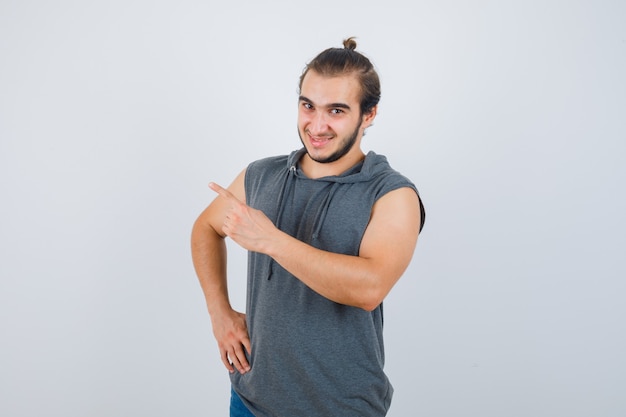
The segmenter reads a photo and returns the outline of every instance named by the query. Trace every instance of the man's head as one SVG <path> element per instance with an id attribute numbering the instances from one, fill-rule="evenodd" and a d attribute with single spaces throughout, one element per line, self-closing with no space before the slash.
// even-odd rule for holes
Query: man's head
<path id="1" fill-rule="evenodd" d="M 299 90 L 301 91 L 304 79 L 310 70 L 326 77 L 333 77 L 345 75 L 355 75 L 360 85 L 360 110 L 362 115 L 371 112 L 378 103 L 381 95 L 380 81 L 378 75 L 369 59 L 355 50 L 357 45 L 353 37 L 347 39 L 343 41 L 344 48 L 329 48 L 317 55 L 305 68 L 300 78 L 299 85 Z"/>
<path id="2" fill-rule="evenodd" d="M 369 60 L 359 53 L 354 51 L 356 44 L 352 38 L 344 41 L 344 49 L 332 48 L 321 53 L 307 66 L 300 79 L 300 91 L 298 117 L 298 133 L 310 159 L 318 163 L 328 164 L 340 161 L 334 166 L 339 169 L 349 167 L 363 157 L 360 142 L 365 130 L 372 124 L 377 112 L 377 106 L 380 96 L 380 86 L 378 77 Z"/>

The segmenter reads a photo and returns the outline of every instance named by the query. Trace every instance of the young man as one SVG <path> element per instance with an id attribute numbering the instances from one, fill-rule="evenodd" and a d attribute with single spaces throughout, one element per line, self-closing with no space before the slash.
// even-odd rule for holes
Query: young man
<path id="1" fill-rule="evenodd" d="M 192 234 L 192 257 L 205 297 L 223 363 L 232 376 L 231 416 L 284 417 L 352 417 L 385 416 L 390 405 L 393 389 L 383 370 L 384 361 L 382 301 L 409 265 L 424 221 L 424 211 L 414 184 L 391 168 L 384 156 L 361 151 L 362 136 L 375 119 L 380 93 L 379 79 L 370 61 L 355 50 L 356 42 L 351 38 L 344 42 L 344 48 L 331 48 L 319 54 L 306 68 L 300 79 L 298 131 L 303 148 L 284 156 L 270 157 L 251 163 L 226 190 L 213 182 L 209 187 L 218 194 L 195 222 Z M 226 236 L 248 251 L 247 315 L 234 311 L 229 302 L 226 273 Z"/>

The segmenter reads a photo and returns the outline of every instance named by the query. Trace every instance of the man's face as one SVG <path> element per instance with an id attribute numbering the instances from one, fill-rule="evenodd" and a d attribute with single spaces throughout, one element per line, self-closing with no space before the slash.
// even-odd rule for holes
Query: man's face
<path id="1" fill-rule="evenodd" d="M 336 161 L 348 154 L 360 152 L 360 142 L 364 129 L 371 124 L 371 116 L 361 117 L 359 98 L 360 90 L 357 78 L 351 74 L 334 77 L 324 77 L 313 71 L 308 71 L 302 83 L 298 114 L 298 130 L 300 138 L 310 158 L 317 162 L 328 163 Z"/>

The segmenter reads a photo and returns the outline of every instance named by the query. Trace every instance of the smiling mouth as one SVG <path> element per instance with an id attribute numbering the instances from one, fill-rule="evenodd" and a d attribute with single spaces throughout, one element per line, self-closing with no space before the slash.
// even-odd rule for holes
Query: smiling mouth
<path id="1" fill-rule="evenodd" d="M 329 137 L 315 138 L 317 137 L 311 137 L 311 142 L 315 145 L 322 145 L 327 143 L 331 140 L 330 139 Z"/>
<path id="2" fill-rule="evenodd" d="M 331 135 L 313 136 L 315 135 L 310 134 L 310 132 L 306 131 L 307 134 L 312 145 L 317 146 L 322 146 L 326 144 L 331 141 L 333 136 Z"/>

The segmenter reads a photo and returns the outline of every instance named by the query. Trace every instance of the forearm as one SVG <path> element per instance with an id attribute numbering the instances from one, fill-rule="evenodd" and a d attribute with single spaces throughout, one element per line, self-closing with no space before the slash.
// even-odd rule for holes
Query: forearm
<path id="1" fill-rule="evenodd" d="M 194 225 L 191 242 L 193 263 L 205 296 L 207 308 L 209 312 L 214 335 L 218 345 L 222 362 L 228 371 L 232 373 L 236 368 L 242 375 L 251 369 L 245 352 L 251 353 L 251 345 L 246 323 L 245 314 L 234 311 L 231 306 L 228 295 L 226 269 L 226 245 L 224 239 L 210 224 L 201 222 L 202 216 Z"/>
<path id="2" fill-rule="evenodd" d="M 191 248 L 193 264 L 203 292 L 205 297 L 207 308 L 211 315 L 231 308 L 228 294 L 226 266 L 226 245 L 223 237 L 216 233 L 214 229 L 209 226 L 197 221 L 192 229 L 191 244 Z"/>
<path id="3" fill-rule="evenodd" d="M 382 278 L 383 271 L 378 270 L 374 264 L 369 259 L 358 256 L 344 255 L 321 250 L 306 244 L 282 232 L 278 232 L 268 247 L 268 255 L 314 291 L 327 298 L 338 303 L 371 310 L 378 306 L 389 290 L 385 284 L 386 280 Z"/>

